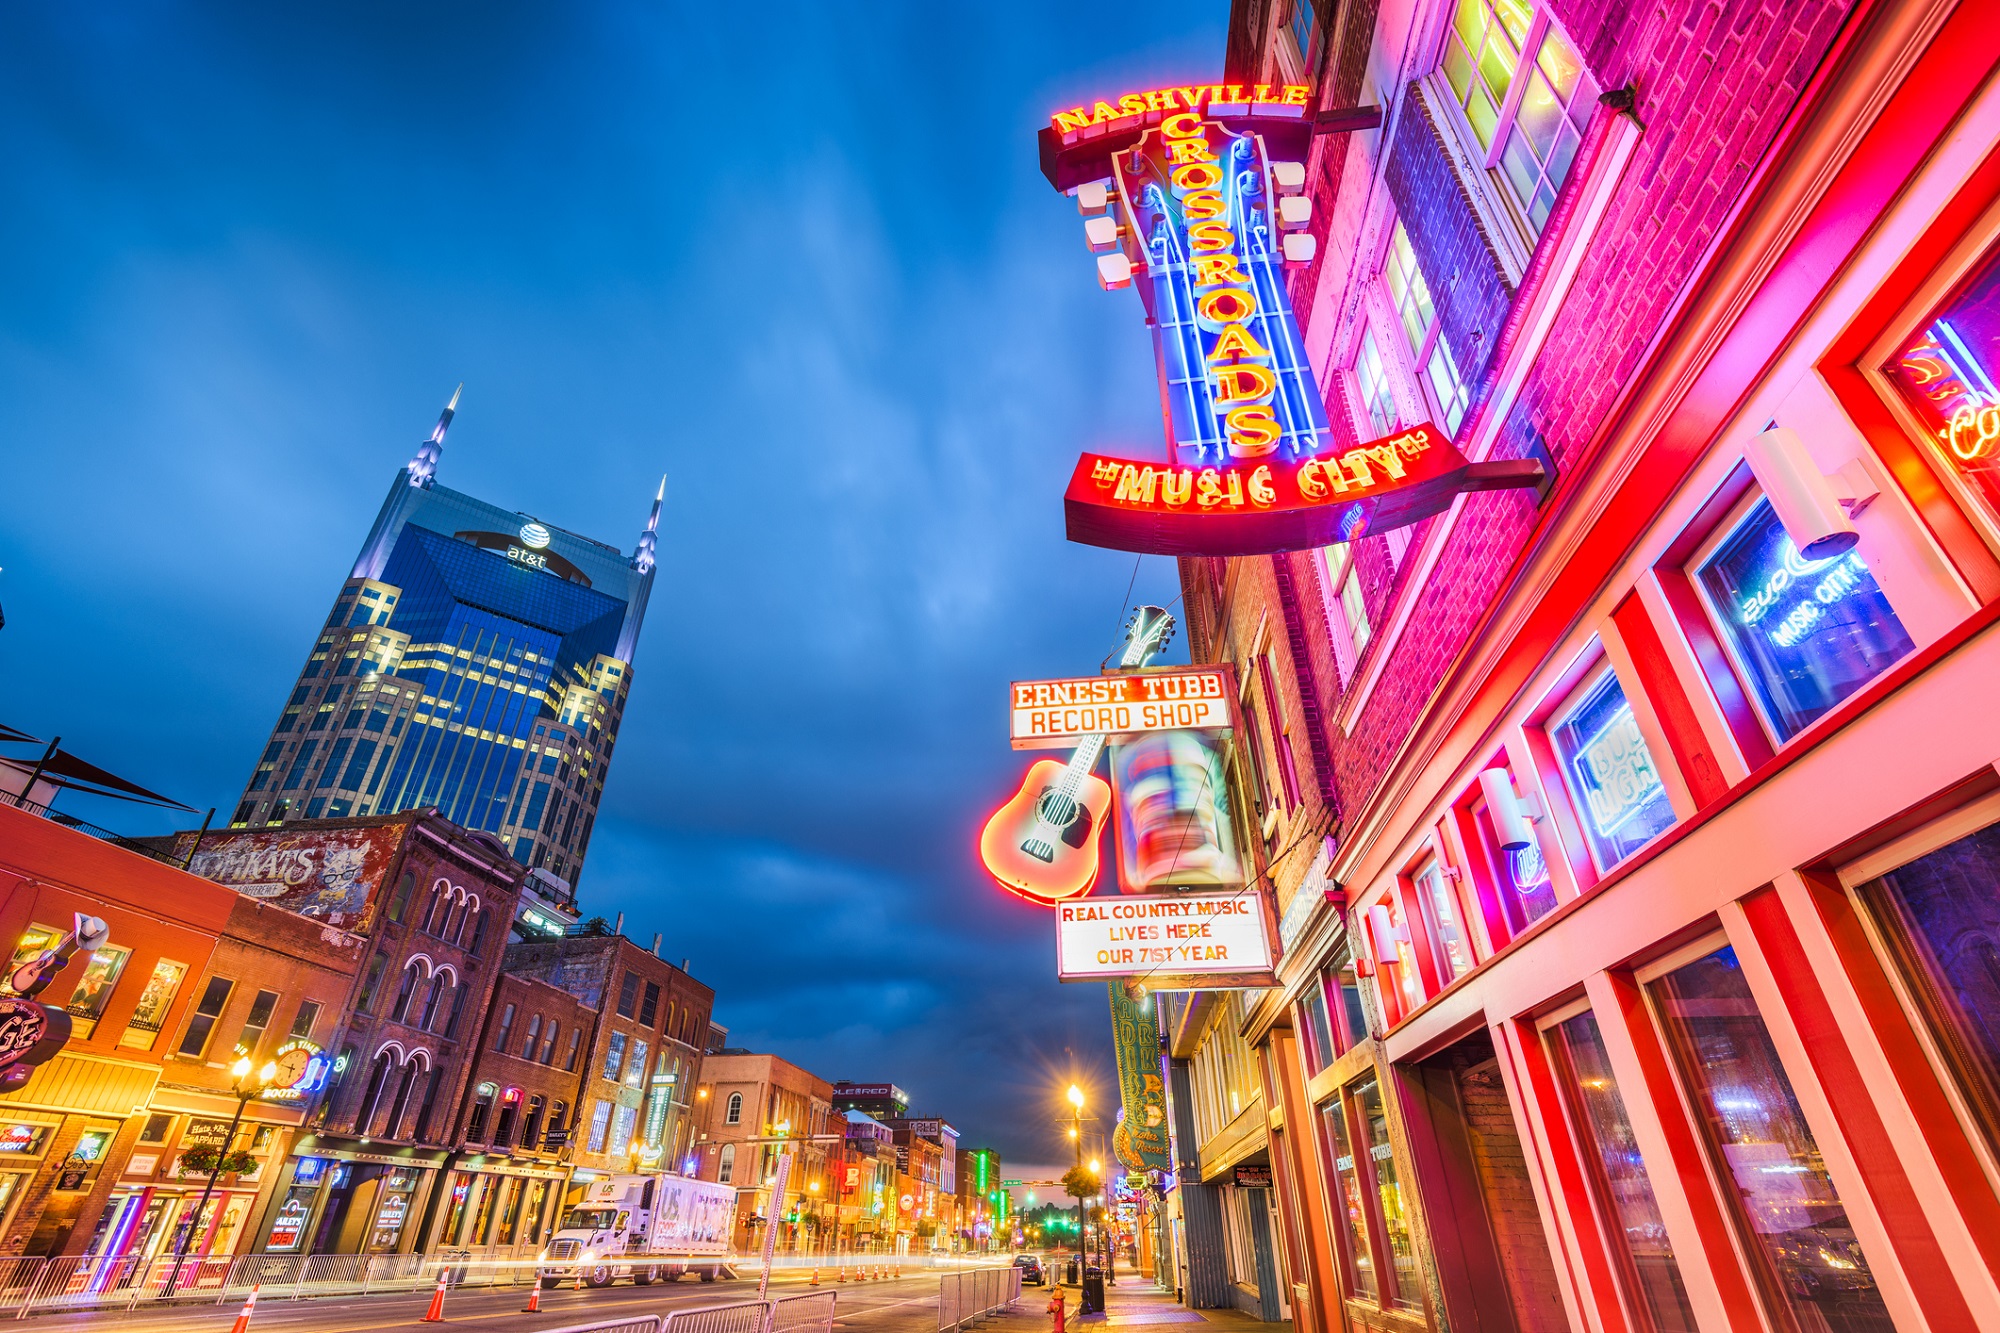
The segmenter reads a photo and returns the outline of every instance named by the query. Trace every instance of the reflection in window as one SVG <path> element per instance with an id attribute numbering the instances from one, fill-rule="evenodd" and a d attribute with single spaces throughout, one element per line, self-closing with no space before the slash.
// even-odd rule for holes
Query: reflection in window
<path id="1" fill-rule="evenodd" d="M 1322 978 L 1316 977 L 1308 985 L 1299 1002 L 1300 1029 L 1304 1039 L 1301 1044 L 1307 1076 L 1311 1077 L 1332 1062 L 1338 1051 L 1330 1025 Z"/>
<path id="2" fill-rule="evenodd" d="M 2000 826 L 1989 826 L 1905 865 L 1862 887 L 1861 893 L 1885 928 L 1884 932 L 1930 1028 L 1968 1099 L 1980 1112 L 1990 1142 L 2000 1145 Z"/>
<path id="3" fill-rule="evenodd" d="M 1766 501 L 1759 502 L 1700 569 L 1698 578 L 1779 740 L 1789 739 L 1911 651 L 1914 644 L 1857 551 L 1812 561 L 1801 556 Z"/>
<path id="4" fill-rule="evenodd" d="M 1379 1300 L 1379 1290 L 1370 1243 L 1366 1191 L 1351 1144 L 1342 1097 L 1336 1096 L 1320 1107 L 1321 1120 L 1327 1136 L 1329 1153 L 1334 1165 L 1335 1208 L 1345 1218 L 1346 1238 L 1355 1297 L 1368 1300 Z"/>
<path id="5" fill-rule="evenodd" d="M 1597 1190 L 1614 1232 L 1624 1237 L 1629 1286 L 1649 1311 L 1657 1333 L 1695 1333 L 1697 1327 L 1654 1194 L 1613 1076 L 1594 1014 L 1586 1012 L 1557 1025 L 1555 1045 L 1562 1062 L 1574 1113 L 1595 1168 Z"/>
<path id="6" fill-rule="evenodd" d="M 1670 1042 L 1719 1171 L 1734 1180 L 1736 1217 L 1745 1231 L 1745 1246 L 1764 1271 L 1766 1291 L 1788 1304 L 1802 1326 L 1837 1333 L 1872 1333 L 1892 1326 L 1871 1272 L 1732 949 L 1726 947 L 1651 983 Z"/>
<path id="7" fill-rule="evenodd" d="M 1388 1121 L 1378 1084 L 1372 1079 L 1358 1086 L 1354 1095 L 1376 1188 L 1384 1234 L 1384 1246 L 1393 1270 L 1393 1286 L 1389 1304 L 1395 1309 L 1422 1311 L 1422 1291 L 1406 1208 L 1390 1139 Z"/>
<path id="8" fill-rule="evenodd" d="M 1550 727 L 1549 734 L 1561 759 L 1564 780 L 1577 809 L 1598 867 L 1608 870 L 1675 822 L 1670 802 L 1633 712 L 1614 673 L 1607 670 L 1573 707 Z"/>

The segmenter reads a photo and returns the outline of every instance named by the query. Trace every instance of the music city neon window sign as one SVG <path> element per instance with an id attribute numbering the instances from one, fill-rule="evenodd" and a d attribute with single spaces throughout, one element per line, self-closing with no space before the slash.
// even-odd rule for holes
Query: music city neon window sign
<path id="1" fill-rule="evenodd" d="M 1301 164 L 1311 141 L 1305 86 L 1207 85 L 1152 90 L 1055 113 L 1043 136 L 1043 166 L 1052 182 L 1077 197 L 1105 287 L 1137 286 L 1153 331 L 1170 458 L 1167 465 L 1088 454 L 1080 460 L 1065 497 L 1068 536 L 1075 541 L 1127 550 L 1174 554 L 1250 554 L 1313 547 L 1412 522 L 1445 508 L 1461 491 L 1538 484 L 1544 471 L 1534 460 L 1470 464 L 1433 424 L 1359 446 L 1340 449 L 1305 350 L 1285 281 L 1284 267 L 1310 262 L 1315 250 Z"/>

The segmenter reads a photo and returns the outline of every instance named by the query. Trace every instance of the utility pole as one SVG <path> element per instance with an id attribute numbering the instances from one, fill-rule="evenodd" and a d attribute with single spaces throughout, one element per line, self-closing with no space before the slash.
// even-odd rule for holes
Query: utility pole
<path id="1" fill-rule="evenodd" d="M 1072 1084 L 1068 1091 L 1068 1098 L 1073 1108 L 1073 1122 L 1071 1133 L 1073 1143 L 1075 1168 L 1080 1172 L 1083 1165 L 1081 1142 L 1082 1110 L 1085 1096 L 1079 1086 Z M 1081 1284 L 1087 1262 L 1084 1227 L 1084 1200 L 1080 1195 L 1076 1202 L 1077 1228 L 1077 1255 L 1079 1284 Z"/>

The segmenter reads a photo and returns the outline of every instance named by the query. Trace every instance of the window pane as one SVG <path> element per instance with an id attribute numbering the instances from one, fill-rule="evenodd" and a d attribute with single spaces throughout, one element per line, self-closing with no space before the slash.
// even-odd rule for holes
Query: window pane
<path id="1" fill-rule="evenodd" d="M 1530 149 L 1521 130 L 1517 127 L 1509 136 L 1501 158 L 1502 170 L 1517 199 L 1526 207 L 1531 201 L 1540 182 L 1540 166 Z"/>
<path id="2" fill-rule="evenodd" d="M 1577 807 L 1594 856 L 1601 870 L 1610 868 L 1674 823 L 1674 815 L 1665 789 L 1615 674 L 1606 670 L 1600 681 L 1549 730 L 1561 761 L 1564 780 Z"/>
<path id="3" fill-rule="evenodd" d="M 1551 191 L 1559 189 L 1566 178 L 1581 142 L 1576 128 L 1566 119 L 1558 129 L 1555 146 L 1546 164 L 1546 183 L 1544 188 Z"/>
<path id="4" fill-rule="evenodd" d="M 1919 1006 L 1972 1104 L 1982 1111 L 1989 1139 L 2000 1145 L 2000 890 L 2000 826 L 1989 826 L 1864 885 L 1861 892 L 1883 924 Z"/>
<path id="5" fill-rule="evenodd" d="M 1483 0 L 1460 0 L 1453 21 L 1453 29 L 1467 49 L 1477 49 L 1482 39 L 1488 20 L 1488 12 Z"/>
<path id="6" fill-rule="evenodd" d="M 1452 359 L 1450 345 L 1441 334 L 1425 367 L 1440 407 L 1446 433 L 1455 432 L 1462 421 L 1468 400 L 1468 392 Z"/>
<path id="7" fill-rule="evenodd" d="M 1528 0 L 1499 0 L 1494 6 L 1494 11 L 1500 23 L 1512 37 L 1515 47 L 1525 42 L 1532 18 L 1532 8 Z"/>
<path id="8" fill-rule="evenodd" d="M 1904 401 L 1931 433 L 1932 456 L 1970 488 L 1992 516 L 2000 512 L 2000 471 L 1993 463 L 2000 450 L 2000 300 L 2000 248 L 1990 252 L 1956 292 L 1933 311 L 1929 320 L 1902 346 L 1884 369 L 1897 384 Z"/>
<path id="9" fill-rule="evenodd" d="M 1350 575 L 1342 586 L 1340 599 L 1352 636 L 1357 657 L 1366 646 L 1371 632 L 1359 579 L 1358 573 Z"/>
<path id="10" fill-rule="evenodd" d="M 1475 85 L 1466 106 L 1467 120 L 1482 147 L 1490 150 L 1499 125 L 1499 112 L 1496 104 L 1482 85 Z"/>
<path id="11" fill-rule="evenodd" d="M 1472 81 L 1472 66 L 1465 49 L 1457 40 L 1447 40 L 1444 71 L 1447 82 L 1463 106 Z"/>
<path id="12" fill-rule="evenodd" d="M 1911 651 L 1914 644 L 1857 551 L 1818 560 L 1803 559 L 1766 501 L 1760 501 L 1699 571 L 1699 579 L 1779 738 L 1787 740 Z"/>
<path id="13" fill-rule="evenodd" d="M 90 955 L 67 1006 L 67 1012 L 73 1020 L 73 1033 L 80 1039 L 87 1039 L 92 1033 L 107 1004 L 131 953 L 130 949 L 106 945 Z"/>
<path id="14" fill-rule="evenodd" d="M 1547 30 L 1539 50 L 1537 62 L 1539 69 L 1552 85 L 1559 100 L 1567 105 L 1575 94 L 1582 72 L 1582 62 L 1580 57 L 1552 24 Z"/>
<path id="15" fill-rule="evenodd" d="M 1736 1184 L 1735 1210 L 1749 1251 L 1762 1268 L 1767 1295 L 1789 1305 L 1803 1327 L 1838 1333 L 1873 1333 L 1893 1327 L 1868 1265 L 1731 948 L 1725 948 L 1663 977 L 1649 987 L 1658 1002 L 1667 1034 L 1718 1167 Z"/>
<path id="16" fill-rule="evenodd" d="M 1480 74 L 1495 106 L 1504 105 L 1519 61 L 1516 47 L 1503 33 L 1489 31 L 1487 41 L 1478 61 Z"/>
<path id="17" fill-rule="evenodd" d="M 1567 1084 L 1586 1145 L 1596 1166 L 1601 1199 L 1624 1240 L 1636 1297 L 1648 1307 L 1657 1333 L 1696 1333 L 1696 1324 L 1650 1182 L 1613 1077 L 1594 1014 L 1587 1012 L 1560 1024 L 1556 1030 Z"/>
<path id="18" fill-rule="evenodd" d="M 1379 1291 L 1368 1234 L 1366 1197 L 1350 1142 L 1342 1099 L 1337 1095 L 1319 1108 L 1334 1167 L 1335 1207 L 1346 1220 L 1346 1239 L 1354 1283 L 1354 1295 L 1365 1300 L 1379 1300 Z"/>
<path id="19" fill-rule="evenodd" d="M 1299 1003 L 1302 1031 L 1305 1039 L 1302 1043 L 1305 1067 L 1309 1077 L 1327 1066 L 1338 1052 L 1329 1022 L 1322 978 L 1316 977 L 1306 990 Z"/>
<path id="20" fill-rule="evenodd" d="M 1472 949 L 1464 929 L 1455 891 L 1436 862 L 1432 860 L 1418 872 L 1415 881 L 1430 910 L 1432 926 L 1447 974 L 1447 981 L 1471 970 L 1474 962 Z"/>
<path id="21" fill-rule="evenodd" d="M 1383 1220 L 1385 1246 L 1393 1268 L 1395 1287 L 1391 1301 L 1392 1308 L 1421 1311 L 1423 1307 L 1422 1292 L 1399 1176 L 1390 1141 L 1387 1118 L 1377 1083 L 1371 1080 L 1358 1086 L 1355 1097 L 1362 1123 Z"/>
<path id="22" fill-rule="evenodd" d="M 185 964 L 163 959 L 156 961 L 154 968 L 119 1041 L 121 1047 L 142 1050 L 152 1050 L 187 968 Z"/>
<path id="23" fill-rule="evenodd" d="M 1543 76 L 1537 71 L 1530 76 L 1516 115 L 1516 128 L 1524 132 L 1537 160 L 1545 161 L 1550 155 L 1558 128 L 1566 123 L 1561 102 L 1554 90 Z"/>

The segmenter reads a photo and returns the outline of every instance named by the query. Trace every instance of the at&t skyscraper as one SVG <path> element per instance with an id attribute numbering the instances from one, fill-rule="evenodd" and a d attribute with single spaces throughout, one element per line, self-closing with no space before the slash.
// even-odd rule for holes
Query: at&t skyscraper
<path id="1" fill-rule="evenodd" d="M 520 862 L 574 881 L 588 843 L 630 686 L 634 652 L 655 571 L 655 544 L 664 484 L 632 554 L 439 485 L 435 473 L 459 396 L 455 393 L 434 430 L 396 479 L 245 787 L 231 824 L 238 827 L 436 807 L 456 823 L 495 834 Z"/>

